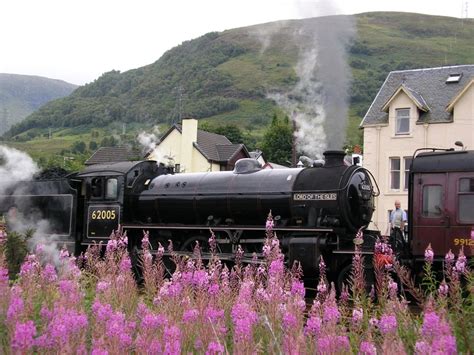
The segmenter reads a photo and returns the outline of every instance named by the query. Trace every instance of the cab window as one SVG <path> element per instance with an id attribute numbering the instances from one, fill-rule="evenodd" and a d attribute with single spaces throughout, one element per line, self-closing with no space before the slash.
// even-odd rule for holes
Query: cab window
<path id="1" fill-rule="evenodd" d="M 113 200 L 117 199 L 118 195 L 118 180 L 115 178 L 110 178 L 106 180 L 106 188 L 105 199 L 111 199 L 109 200 L 115 199 Z"/>
<path id="2" fill-rule="evenodd" d="M 97 198 L 95 199 L 102 198 L 103 192 L 103 179 L 98 177 L 91 179 L 91 194 L 92 198 Z"/>

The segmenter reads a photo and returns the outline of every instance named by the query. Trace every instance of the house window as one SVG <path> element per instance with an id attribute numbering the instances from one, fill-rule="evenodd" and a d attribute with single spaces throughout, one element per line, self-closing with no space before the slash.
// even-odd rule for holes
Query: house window
<path id="1" fill-rule="evenodd" d="M 459 183 L 458 200 L 459 222 L 464 223 L 474 223 L 474 178 L 460 178 Z"/>
<path id="2" fill-rule="evenodd" d="M 408 190 L 409 184 L 409 176 L 410 168 L 412 161 L 412 157 L 404 157 L 404 190 Z"/>
<path id="3" fill-rule="evenodd" d="M 394 132 L 398 135 L 408 134 L 409 133 L 410 125 L 410 109 L 408 108 L 405 108 L 401 109 L 396 109 L 396 132 Z"/>
<path id="4" fill-rule="evenodd" d="M 400 172 L 401 174 L 400 167 L 401 169 L 400 162 L 400 158 L 396 157 L 397 158 L 390 158 L 390 188 L 393 190 L 399 190 L 400 188 Z"/>

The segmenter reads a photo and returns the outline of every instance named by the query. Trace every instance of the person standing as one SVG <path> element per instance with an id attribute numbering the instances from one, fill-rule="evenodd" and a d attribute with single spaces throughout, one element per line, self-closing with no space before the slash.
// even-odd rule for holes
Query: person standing
<path id="1" fill-rule="evenodd" d="M 389 221 L 391 233 L 390 234 L 390 240 L 393 250 L 399 249 L 399 247 L 404 245 L 405 241 L 403 232 L 405 225 L 407 222 L 407 215 L 405 211 L 401 208 L 401 204 L 399 200 L 395 200 L 395 208 L 390 214 L 390 219 Z"/>

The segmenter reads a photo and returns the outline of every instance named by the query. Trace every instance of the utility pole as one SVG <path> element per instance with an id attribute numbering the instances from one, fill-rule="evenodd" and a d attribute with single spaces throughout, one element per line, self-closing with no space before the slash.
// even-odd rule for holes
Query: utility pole
<path id="1" fill-rule="evenodd" d="M 8 128 L 8 112 L 7 108 L 4 107 L 2 111 L 2 114 L 0 118 L 0 134 L 2 134 L 6 132 Z"/>
<path id="2" fill-rule="evenodd" d="M 297 166 L 296 151 L 296 141 L 295 134 L 297 129 L 296 124 L 295 115 L 294 111 L 291 116 L 292 126 L 292 150 L 291 163 L 291 167 L 295 167 Z"/>

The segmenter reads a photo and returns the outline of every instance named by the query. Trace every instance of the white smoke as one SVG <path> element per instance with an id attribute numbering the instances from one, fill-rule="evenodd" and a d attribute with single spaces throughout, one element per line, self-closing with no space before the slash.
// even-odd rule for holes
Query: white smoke
<path id="1" fill-rule="evenodd" d="M 40 171 L 38 166 L 29 155 L 16 149 L 0 145 L 0 207 L 0 211 L 8 208 L 5 215 L 9 232 L 16 232 L 21 234 L 25 234 L 32 231 L 32 235 L 28 242 L 29 251 L 34 251 L 39 244 L 43 251 L 43 255 L 56 264 L 59 260 L 57 236 L 50 232 L 54 229 L 50 221 L 44 219 L 40 210 L 36 208 L 32 208 L 31 201 L 27 198 L 22 197 L 24 193 L 28 194 L 28 188 L 24 182 L 33 180 L 33 176 Z M 5 205 L 7 194 L 13 196 L 14 205 L 9 208 L 9 204 Z M 8 198 L 10 202 L 13 199 Z M 27 215 L 24 211 L 28 211 Z"/>
<path id="2" fill-rule="evenodd" d="M 293 43 L 297 49 L 297 64 L 294 68 L 299 80 L 292 89 L 287 92 L 269 92 L 268 97 L 276 102 L 296 124 L 295 138 L 298 151 L 312 157 L 321 157 L 325 149 L 342 149 L 345 139 L 348 109 L 348 92 L 351 81 L 351 71 L 346 59 L 346 48 L 355 34 L 355 26 L 353 18 L 349 16 L 337 16 L 310 18 L 325 15 L 333 15 L 339 12 L 331 0 L 325 0 L 316 2 L 298 1 L 297 4 L 302 16 L 306 20 L 279 22 L 253 33 L 262 45 L 262 51 L 269 50 L 272 41 L 278 33 L 280 39 Z"/>
<path id="3" fill-rule="evenodd" d="M 0 195 L 4 194 L 6 190 L 23 181 L 31 180 L 32 178 L 39 170 L 37 165 L 30 156 L 23 152 L 16 149 L 0 145 Z"/>
<path id="4" fill-rule="evenodd" d="M 155 126 L 150 133 L 146 132 L 141 132 L 137 138 L 139 143 L 142 147 L 144 151 L 148 156 L 147 159 L 154 160 L 160 163 L 168 164 L 169 166 L 171 160 L 173 160 L 171 153 L 167 155 L 160 150 L 157 146 L 160 140 L 160 132 L 159 128 Z"/>

